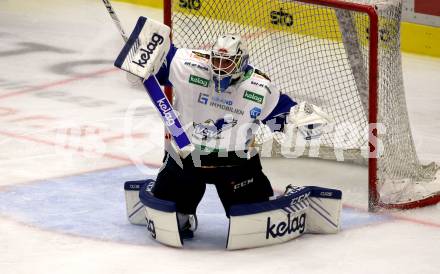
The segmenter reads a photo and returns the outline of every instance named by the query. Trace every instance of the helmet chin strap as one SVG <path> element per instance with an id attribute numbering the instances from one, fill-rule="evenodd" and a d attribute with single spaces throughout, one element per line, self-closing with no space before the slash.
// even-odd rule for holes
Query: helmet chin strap
<path id="1" fill-rule="evenodd" d="M 242 75 L 243 74 L 233 74 L 235 75 L 227 76 L 223 76 L 219 81 L 219 79 L 218 75 L 214 75 L 213 78 L 215 86 L 215 90 L 217 93 L 221 93 L 225 91 L 228 87 L 237 83 L 240 79 Z"/>

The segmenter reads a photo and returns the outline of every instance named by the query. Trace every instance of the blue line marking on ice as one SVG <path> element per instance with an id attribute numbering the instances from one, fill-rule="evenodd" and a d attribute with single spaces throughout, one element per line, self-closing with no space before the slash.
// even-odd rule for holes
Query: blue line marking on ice
<path id="1" fill-rule="evenodd" d="M 143 179 L 145 176 L 133 166 L 110 170 L 93 172 L 75 176 L 45 181 L 23 186 L 18 185 L 11 188 L 6 192 L 0 192 L 0 212 L 15 219 L 46 229 L 95 238 L 135 243 L 147 243 L 146 233 L 142 227 L 133 226 L 127 222 L 123 184 L 127 180 Z"/>
<path id="2" fill-rule="evenodd" d="M 38 182 L 28 185 L 10 187 L 7 191 L 0 192 L 0 213 L 22 222 L 31 224 L 40 228 L 54 231 L 104 240 L 143 245 L 160 245 L 152 240 L 145 227 L 130 224 L 127 219 L 124 192 L 124 181 L 145 179 L 146 175 L 142 174 L 134 165 L 110 170 L 87 173 L 80 175 Z M 227 236 L 228 222 L 214 187 L 209 185 L 202 201 L 198 208 L 199 222 L 199 229 L 197 233 L 197 238 L 190 242 L 185 242 L 185 247 L 190 248 L 194 247 L 201 248 L 224 248 Z M 151 174 L 155 174 L 158 170 L 151 170 Z"/>
<path id="3" fill-rule="evenodd" d="M 81 236 L 104 240 L 143 245 L 160 245 L 152 240 L 149 236 L 145 227 L 133 225 L 128 222 L 126 214 L 124 191 L 124 181 L 145 179 L 145 175 L 140 172 L 134 165 L 115 169 L 88 173 L 69 177 L 43 181 L 28 185 L 10 187 L 7 191 L 0 192 L 0 213 L 22 222 L 31 224 L 44 229 Z M 217 249 L 225 247 L 228 230 L 228 222 L 214 186 L 208 185 L 205 195 L 198 209 L 199 228 L 196 233 L 197 237 L 190 241 L 185 241 L 185 248 L 210 249 Z M 388 217 L 365 213 L 350 209 L 344 208 L 342 215 L 342 229 L 348 229 L 384 221 Z M 152 175 L 158 170 L 151 170 Z"/>

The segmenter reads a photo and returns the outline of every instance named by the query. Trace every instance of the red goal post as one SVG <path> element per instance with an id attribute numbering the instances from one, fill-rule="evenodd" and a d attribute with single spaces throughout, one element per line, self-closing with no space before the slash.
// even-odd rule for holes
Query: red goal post
<path id="1" fill-rule="evenodd" d="M 408 191 L 407 185 L 415 183 L 419 186 L 418 180 L 434 182 L 438 166 L 434 164 L 425 166 L 420 164 L 416 154 L 411 134 L 401 134 L 399 130 L 392 127 L 410 128 L 408 119 L 401 75 L 399 41 L 399 29 L 401 6 L 399 0 L 389 0 L 389 4 L 383 5 L 384 1 L 370 0 L 357 1 L 353 0 L 278 0 L 270 1 L 248 0 L 239 1 L 225 0 L 221 1 L 209 0 L 164 0 L 164 22 L 172 28 L 175 43 L 178 47 L 197 48 L 202 47 L 206 49 L 221 32 L 232 31 L 249 38 L 247 43 L 260 43 L 250 55 L 251 61 L 253 56 L 262 54 L 261 48 L 267 49 L 267 42 L 277 36 L 275 44 L 282 43 L 289 44 L 286 55 L 274 58 L 271 61 L 301 59 L 292 44 L 298 48 L 307 43 L 316 48 L 316 53 L 307 48 L 303 55 L 309 55 L 320 60 L 312 64 L 325 63 L 346 54 L 343 64 L 323 68 L 322 72 L 316 73 L 316 85 L 320 85 L 319 79 L 328 79 L 330 73 L 323 71 L 333 69 L 341 79 L 349 76 L 351 83 L 338 90 L 341 85 L 347 84 L 335 80 L 334 85 L 327 93 L 318 94 L 325 99 L 331 93 L 341 92 L 353 96 L 345 102 L 337 102 L 324 110 L 343 121 L 347 118 L 337 110 L 357 105 L 360 110 L 354 116 L 361 116 L 353 124 L 365 124 L 368 129 L 365 139 L 352 147 L 352 143 L 343 148 L 345 158 L 358 162 L 362 149 L 368 148 L 367 157 L 362 160 L 368 165 L 369 183 L 369 209 L 373 211 L 382 208 L 391 208 L 406 209 L 430 205 L 440 201 L 440 189 L 430 187 L 428 191 L 415 197 L 411 197 L 411 193 L 400 194 L 403 190 Z M 308 95 L 297 94 L 298 84 L 285 84 L 289 81 L 282 72 L 272 69 L 275 65 L 257 61 L 258 65 L 277 83 L 295 98 L 307 98 Z M 326 152 L 341 144 L 341 140 L 335 140 L 329 137 L 325 146 L 318 156 L 327 159 L 337 159 Z M 387 128 L 387 133 L 382 135 L 385 149 L 383 155 L 378 155 L 378 131 L 376 127 L 377 123 L 383 123 Z M 292 19 L 288 24 L 271 20 L 271 14 L 275 11 Z M 287 69 L 293 75 L 307 67 L 312 60 L 308 59 L 292 68 Z M 365 85 L 368 99 L 362 101 L 363 80 Z M 399 108 L 392 113 L 390 109 L 403 104 L 405 109 Z M 357 67 L 355 59 L 363 61 L 361 68 Z M 326 32 L 340 32 L 335 36 L 327 36 Z M 258 38 L 252 41 L 252 37 L 266 35 L 270 38 Z M 352 160 L 349 156 L 353 150 L 358 150 Z M 359 36 L 354 44 L 349 41 L 354 36 Z M 323 20 L 336 21 L 327 25 Z M 409 159 L 399 163 L 399 157 Z M 362 105 L 366 116 L 362 117 Z M 387 193 L 381 193 L 381 189 L 387 189 Z M 353 102 L 360 97 L 362 102 Z M 274 156 L 280 156 L 279 149 Z M 169 96 L 173 91 L 167 89 Z M 386 185 L 391 180 L 392 186 Z"/>

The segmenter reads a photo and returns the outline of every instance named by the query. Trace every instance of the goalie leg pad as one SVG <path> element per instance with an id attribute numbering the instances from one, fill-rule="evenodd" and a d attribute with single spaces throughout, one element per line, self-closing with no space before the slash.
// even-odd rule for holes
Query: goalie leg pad
<path id="1" fill-rule="evenodd" d="M 166 245 L 176 247 L 182 247 L 183 245 L 182 239 L 179 232 L 179 225 L 176 210 L 176 203 L 159 199 L 153 196 L 148 186 L 146 184 L 141 187 L 139 194 L 139 197 L 142 203 L 145 207 L 145 218 L 148 230 L 153 238 L 159 242 Z"/>
<path id="2" fill-rule="evenodd" d="M 340 225 L 342 206 L 342 192 L 338 190 L 331 189 L 318 187 L 309 187 L 313 189 L 308 199 L 309 203 L 307 229 L 307 233 L 326 234 L 337 233 L 340 229 Z"/>
<path id="3" fill-rule="evenodd" d="M 276 244 L 288 241 L 298 237 L 306 233 L 336 233 L 339 229 L 342 193 L 338 190 L 311 186 L 306 187 L 292 187 L 282 196 L 274 200 L 260 203 L 235 205 L 231 207 L 230 213 L 230 221 L 227 246 L 229 250 L 257 247 Z"/>
<path id="4" fill-rule="evenodd" d="M 125 198 L 126 206 L 126 210 L 128 219 L 131 224 L 140 225 L 146 225 L 144 210 L 144 206 L 139 198 L 139 192 L 142 186 L 146 184 L 150 187 L 154 186 L 154 178 L 147 178 L 146 180 L 130 181 L 125 182 L 124 185 Z"/>

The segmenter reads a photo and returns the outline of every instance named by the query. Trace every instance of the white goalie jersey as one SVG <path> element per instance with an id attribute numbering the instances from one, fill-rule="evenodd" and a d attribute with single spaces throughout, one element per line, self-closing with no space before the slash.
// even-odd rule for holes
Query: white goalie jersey
<path id="1" fill-rule="evenodd" d="M 222 93 L 215 92 L 210 67 L 210 57 L 209 52 L 197 50 L 179 49 L 172 46 L 168 54 L 166 61 L 156 76 L 162 85 L 172 85 L 175 98 L 174 107 L 179 113 L 179 117 L 197 149 L 207 152 L 225 152 L 246 150 L 257 128 L 256 123 L 262 122 L 268 124 L 274 130 L 282 130 L 286 117 L 290 110 L 296 103 L 290 98 L 279 91 L 265 74 L 249 65 L 243 76 L 231 85 Z"/>

